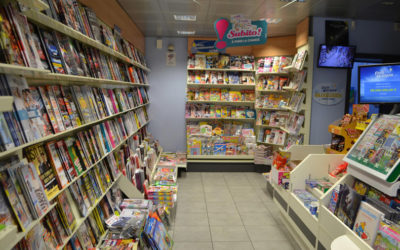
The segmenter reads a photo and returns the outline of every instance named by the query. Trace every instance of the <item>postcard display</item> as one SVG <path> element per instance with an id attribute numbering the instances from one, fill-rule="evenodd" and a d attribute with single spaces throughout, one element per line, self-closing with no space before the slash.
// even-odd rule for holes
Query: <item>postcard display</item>
<path id="1" fill-rule="evenodd" d="M 198 160 L 203 159 L 220 161 L 223 160 L 238 160 L 252 162 L 254 158 L 255 140 L 254 128 L 255 114 L 254 105 L 255 95 L 254 88 L 255 84 L 254 69 L 254 56 L 209 55 L 197 54 L 188 58 L 188 72 L 187 93 L 186 112 L 185 110 L 187 141 L 187 160 Z"/>
<path id="2" fill-rule="evenodd" d="M 312 47 L 313 39 L 309 37 L 309 43 L 299 48 L 295 56 L 279 56 L 256 58 L 256 96 L 255 107 L 257 115 L 256 122 L 256 127 L 257 143 L 271 146 L 275 149 L 279 148 L 288 149 L 292 145 L 309 144 L 309 139 L 311 100 L 312 78 L 312 50 L 308 49 Z"/>
<path id="3" fill-rule="evenodd" d="M 75 239 L 78 233 L 85 225 L 102 224 L 102 208 L 117 186 L 128 198 L 144 198 L 129 179 L 128 166 L 134 164 L 126 156 L 143 145 L 148 119 L 146 107 L 149 103 L 146 89 L 148 85 L 146 76 L 150 69 L 146 67 L 143 54 L 125 39 L 107 39 L 116 36 L 109 27 L 104 26 L 102 31 L 93 26 L 98 20 L 92 10 L 81 5 L 77 6 L 85 19 L 84 27 L 73 26 L 79 22 L 67 23 L 63 20 L 56 20 L 46 3 L 40 1 L 22 1 L 26 6 L 7 5 L 0 12 L 1 25 L 10 18 L 14 18 L 11 26 L 6 26 L 19 32 L 1 29 L 3 38 L 0 44 L 10 49 L 0 57 L 0 159 L 1 163 L 0 182 L 5 192 L 0 192 L 1 205 L 0 244 L 3 249 L 10 249 L 23 241 L 36 238 L 35 233 L 44 234 L 48 227 L 64 228 L 66 233 L 54 236 L 42 237 L 61 249 Z M 104 230 L 95 237 L 97 242 L 108 233 Z M 103 32 L 109 36 L 104 43 L 99 35 Z M 90 27 L 86 21 L 86 11 L 90 17 Z M 12 219 L 6 215 L 15 214 Z M 99 32 L 92 34 L 92 29 Z"/>

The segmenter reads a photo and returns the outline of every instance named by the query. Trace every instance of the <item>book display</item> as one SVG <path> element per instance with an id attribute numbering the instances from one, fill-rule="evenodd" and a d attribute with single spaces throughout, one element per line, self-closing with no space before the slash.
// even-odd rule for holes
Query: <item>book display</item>
<path id="1" fill-rule="evenodd" d="M 276 149 L 279 147 L 288 149 L 291 145 L 308 144 L 309 140 L 309 121 L 311 105 L 311 92 L 307 86 L 311 86 L 312 82 L 312 72 L 312 55 L 309 55 L 309 47 L 312 46 L 312 39 L 310 39 L 308 44 L 299 48 L 297 53 L 294 58 L 286 56 L 263 57 L 256 59 L 256 98 L 255 102 L 256 116 L 256 127 L 257 143 L 272 146 Z M 267 157 L 269 164 L 272 160 L 272 153 Z"/>
<path id="2" fill-rule="evenodd" d="M 202 160 L 206 159 L 218 161 L 234 159 L 239 160 L 245 160 L 254 159 L 255 140 L 254 127 L 254 123 L 256 116 L 254 108 L 255 94 L 254 89 L 255 85 L 254 70 L 254 57 L 250 56 L 231 56 L 223 54 L 217 55 L 211 55 L 197 54 L 189 57 L 188 62 L 187 100 L 185 113 L 187 133 L 187 156 L 188 160 Z"/>
<path id="3" fill-rule="evenodd" d="M 0 73 L 0 99 L 2 106 L 0 117 L 0 182 L 3 190 L 0 195 L 2 216 L 0 227 L 0 242 L 4 249 L 64 249 L 84 249 L 122 239 L 136 245 L 140 235 L 127 235 L 116 237 L 106 223 L 116 211 L 120 211 L 121 191 L 130 198 L 143 197 L 136 189 L 144 191 L 144 181 L 149 179 L 159 154 L 158 145 L 147 132 L 146 126 L 149 122 L 146 107 L 150 102 L 147 90 L 147 69 L 142 52 L 121 37 L 117 30 L 113 30 L 99 20 L 93 10 L 74 1 L 50 1 L 19 1 L 4 5 L 0 10 L 1 42 Z M 134 214 L 127 210 L 123 217 L 131 219 Z M 149 236 L 166 235 L 165 230 Z M 147 219 L 150 210 L 142 216 Z M 144 220 L 138 232 L 145 227 Z M 130 189 L 129 194 L 123 190 Z"/>

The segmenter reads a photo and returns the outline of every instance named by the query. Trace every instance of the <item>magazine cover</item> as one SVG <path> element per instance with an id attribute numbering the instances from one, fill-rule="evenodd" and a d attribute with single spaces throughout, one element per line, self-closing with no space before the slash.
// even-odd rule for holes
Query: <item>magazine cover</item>
<path id="1" fill-rule="evenodd" d="M 373 245 L 373 249 L 380 250 L 384 250 L 391 249 L 389 250 L 399 249 L 400 245 L 400 228 L 396 225 L 390 225 L 384 222 L 380 222 L 379 228 Z"/>
<path id="2" fill-rule="evenodd" d="M 41 98 L 43 102 L 43 106 L 44 106 L 48 116 L 52 129 L 55 132 L 53 133 L 58 133 L 61 131 L 58 125 L 57 119 L 49 98 L 49 96 L 46 89 L 43 87 L 41 86 L 37 88 L 40 94 Z"/>
<path id="3" fill-rule="evenodd" d="M 42 126 L 42 134 L 43 136 L 47 136 L 53 134 L 53 129 L 51 125 L 50 119 L 46 111 L 46 109 L 43 102 L 39 92 L 38 88 L 34 87 L 30 87 L 31 96 L 33 100 L 31 101 L 33 105 L 32 106 L 33 108 L 37 108 L 37 112 L 41 117 L 42 118 L 38 117 L 38 120 L 41 120 L 41 122 L 43 122 Z"/>
<path id="4" fill-rule="evenodd" d="M 51 64 L 51 66 L 53 70 L 53 72 L 63 74 L 65 74 L 64 64 L 61 53 L 59 50 L 58 45 L 53 35 L 50 31 L 42 30 L 41 28 L 40 33 L 41 37 L 47 52 L 48 60 Z"/>
<path id="5" fill-rule="evenodd" d="M 361 195 L 360 195 L 354 190 L 346 184 L 345 185 L 344 183 L 343 188 L 340 192 L 341 192 L 339 205 L 337 213 L 337 217 L 345 224 L 351 229 L 352 229 L 354 224 L 358 209 L 359 208 L 362 197 Z"/>
<path id="6" fill-rule="evenodd" d="M 44 188 L 48 199 L 50 200 L 55 197 L 59 190 L 56 178 L 50 162 L 48 158 L 45 150 L 42 145 L 37 144 L 24 149 L 24 153 L 28 161 L 34 165 Z"/>

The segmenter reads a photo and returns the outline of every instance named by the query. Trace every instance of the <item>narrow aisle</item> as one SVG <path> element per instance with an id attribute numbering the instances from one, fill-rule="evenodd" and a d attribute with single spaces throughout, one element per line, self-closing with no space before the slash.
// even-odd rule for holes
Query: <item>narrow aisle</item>
<path id="1" fill-rule="evenodd" d="M 264 191 L 266 183 L 262 175 L 258 173 L 202 173 L 193 172 L 184 174 L 178 179 L 179 187 L 176 218 L 171 231 L 175 243 L 174 250 L 206 250 L 211 249 L 220 250 L 227 249 L 231 250 L 264 249 L 277 249 L 281 250 L 296 249 L 290 244 L 293 240 L 288 237 L 289 233 L 281 223 L 278 209 L 269 195 Z"/>

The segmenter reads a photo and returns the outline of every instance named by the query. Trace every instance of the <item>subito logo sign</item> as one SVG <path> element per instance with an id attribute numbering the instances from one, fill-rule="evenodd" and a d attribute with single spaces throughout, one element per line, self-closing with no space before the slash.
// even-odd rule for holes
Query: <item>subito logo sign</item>
<path id="1" fill-rule="evenodd" d="M 267 39 L 267 24 L 265 20 L 256 21 L 252 21 L 248 19 L 244 19 L 240 16 L 238 17 L 232 17 L 231 20 L 232 22 L 225 18 L 221 18 L 217 20 L 214 24 L 214 28 L 217 34 L 217 40 L 215 43 L 215 47 L 219 50 L 223 50 L 227 48 L 227 47 L 246 46 L 262 44 L 266 43 Z"/>

